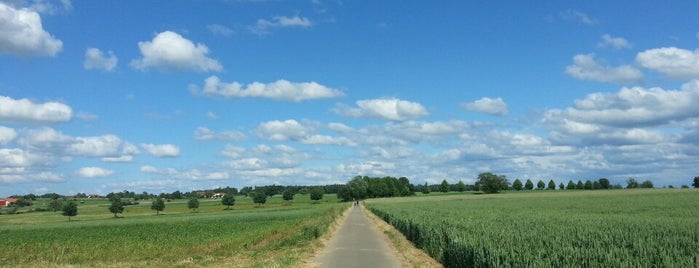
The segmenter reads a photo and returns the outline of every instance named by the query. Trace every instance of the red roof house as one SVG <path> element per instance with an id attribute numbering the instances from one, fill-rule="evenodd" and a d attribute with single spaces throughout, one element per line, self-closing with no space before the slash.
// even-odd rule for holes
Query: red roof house
<path id="1" fill-rule="evenodd" d="M 0 199 L 0 207 L 6 207 L 11 205 L 17 202 L 17 199 L 11 198 L 2 198 L 4 199 Z"/>

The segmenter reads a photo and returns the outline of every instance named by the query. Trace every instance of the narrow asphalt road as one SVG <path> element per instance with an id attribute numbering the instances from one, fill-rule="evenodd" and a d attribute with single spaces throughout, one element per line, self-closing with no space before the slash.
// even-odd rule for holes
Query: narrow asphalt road
<path id="1" fill-rule="evenodd" d="M 380 232 L 366 215 L 362 207 L 352 207 L 345 221 L 342 223 L 337 232 L 330 240 L 323 254 L 316 258 L 316 263 L 321 267 L 331 267 L 335 268 L 356 267 L 366 268 L 375 267 L 401 267 L 401 263 L 391 250 L 386 242 L 383 238 L 384 234 Z"/>

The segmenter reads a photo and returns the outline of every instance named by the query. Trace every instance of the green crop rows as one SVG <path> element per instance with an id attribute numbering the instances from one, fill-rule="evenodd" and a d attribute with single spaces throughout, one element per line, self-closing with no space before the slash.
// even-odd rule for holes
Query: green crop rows
<path id="1" fill-rule="evenodd" d="M 448 267 L 699 267 L 699 192 L 695 190 L 614 190 L 594 192 L 516 193 L 496 195 L 456 195 L 414 198 L 401 198 L 367 201 L 367 207 L 399 230 L 417 246 Z"/>
<path id="2" fill-rule="evenodd" d="M 58 212 L 39 212 L 0 216 L 0 267 L 215 267 L 249 267 L 292 266 L 305 261 L 303 256 L 312 250 L 310 246 L 340 214 L 346 205 L 334 202 L 315 204 L 305 201 L 291 205 L 275 199 L 262 207 L 256 207 L 242 197 L 235 210 L 224 210 L 219 200 L 204 200 L 198 212 L 192 212 L 186 208 L 186 200 L 168 203 L 164 213 L 158 216 L 149 210 L 149 202 L 129 207 L 121 218 L 116 219 L 107 210 L 106 201 L 87 201 L 79 207 L 80 213 L 70 222 Z"/>

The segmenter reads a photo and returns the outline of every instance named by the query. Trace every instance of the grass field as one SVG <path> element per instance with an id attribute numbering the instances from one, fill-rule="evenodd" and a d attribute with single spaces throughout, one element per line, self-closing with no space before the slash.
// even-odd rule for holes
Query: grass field
<path id="1" fill-rule="evenodd" d="M 288 267 L 302 262 L 316 247 L 317 239 L 341 213 L 347 205 L 338 203 L 334 195 L 326 195 L 322 203 L 312 204 L 307 196 L 298 195 L 290 205 L 277 196 L 270 198 L 264 206 L 257 207 L 247 198 L 238 198 L 232 210 L 225 210 L 219 200 L 201 199 L 200 207 L 195 213 L 187 208 L 187 200 L 178 200 L 166 203 L 166 209 L 157 216 L 150 209 L 150 201 L 141 201 L 140 205 L 128 206 L 120 218 L 115 219 L 108 210 L 109 202 L 105 200 L 84 200 L 79 206 L 79 214 L 70 221 L 58 212 L 36 212 L 0 216 L 0 266 L 7 267 L 65 267 L 69 266 L 90 267 L 100 266 L 117 267 Z M 38 200 L 34 206 L 41 206 L 42 200 Z"/>
<path id="2" fill-rule="evenodd" d="M 686 189 L 651 189 L 645 190 L 567 191 L 535 191 L 489 195 L 462 194 L 458 195 L 427 195 L 411 198 L 377 199 L 365 201 L 368 208 L 401 231 L 415 245 L 428 253 L 447 267 L 699 267 L 699 191 Z"/>

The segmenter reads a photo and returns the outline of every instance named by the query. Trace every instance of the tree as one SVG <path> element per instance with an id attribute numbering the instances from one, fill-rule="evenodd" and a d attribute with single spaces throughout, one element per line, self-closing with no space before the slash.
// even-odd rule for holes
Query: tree
<path id="1" fill-rule="evenodd" d="M 317 203 L 318 202 L 323 198 L 323 195 L 325 191 L 323 187 L 314 187 L 310 192 L 310 199 Z"/>
<path id="2" fill-rule="evenodd" d="M 446 180 L 445 178 L 440 184 L 440 191 L 446 193 L 449 191 L 449 184 Z"/>
<path id="3" fill-rule="evenodd" d="M 225 210 L 229 210 L 231 206 L 233 206 L 235 203 L 235 199 L 233 194 L 231 193 L 226 193 L 221 200 L 221 203 L 226 206 Z M 266 199 L 266 194 L 262 191 L 258 193 L 261 193 L 263 196 L 264 194 Z"/>
<path id="4" fill-rule="evenodd" d="M 427 182 L 425 182 L 422 188 L 422 193 L 425 194 L 429 194 L 431 191 L 430 187 Z"/>
<path id="5" fill-rule="evenodd" d="M 188 205 L 188 209 L 191 209 L 194 213 L 198 207 L 200 203 L 198 199 L 199 198 L 195 196 L 191 196 L 187 204 Z"/>
<path id="6" fill-rule="evenodd" d="M 585 189 L 585 187 L 584 183 L 580 180 L 579 180 L 576 185 L 576 189 L 581 189 L 579 190 Z"/>
<path id="7" fill-rule="evenodd" d="M 337 194 L 338 200 L 339 198 L 342 202 L 346 202 L 349 201 L 353 199 L 352 196 L 351 192 L 350 187 L 345 185 L 346 186 L 341 187 L 338 192 Z"/>
<path id="8" fill-rule="evenodd" d="M 532 190 L 534 186 L 532 181 L 529 178 L 525 183 L 525 187 L 523 187 L 527 190 Z"/>
<path id="9" fill-rule="evenodd" d="M 692 186 L 695 188 L 699 188 L 699 176 L 695 177 L 694 177 Z"/>
<path id="10" fill-rule="evenodd" d="M 554 181 L 552 180 L 550 180 L 548 184 L 548 187 L 546 187 L 550 190 L 555 190 L 556 186 Z"/>
<path id="11" fill-rule="evenodd" d="M 606 178 L 601 178 L 598 180 L 599 184 L 599 188 L 602 189 L 610 189 L 611 187 L 610 181 Z"/>
<path id="12" fill-rule="evenodd" d="M 159 212 L 164 210 L 165 208 L 165 202 L 163 198 L 158 197 L 153 201 L 151 205 L 151 209 L 156 211 L 156 215 L 159 215 Z"/>
<path id="13" fill-rule="evenodd" d="M 253 197 L 253 202 L 259 206 L 266 203 L 266 199 L 267 197 L 266 193 L 259 191 L 255 191 L 251 193 L 252 199 Z"/>
<path id="14" fill-rule="evenodd" d="M 79 215 L 78 214 L 78 206 L 75 202 L 71 201 L 69 201 L 64 204 L 62 208 L 62 214 L 63 216 L 67 216 L 69 222 L 71 219 L 71 217 Z"/>
<path id="15" fill-rule="evenodd" d="M 47 206 L 47 209 L 52 211 L 55 212 L 62 209 L 62 202 L 56 199 L 52 199 Z"/>
<path id="16" fill-rule="evenodd" d="M 485 172 L 487 173 L 482 173 L 478 175 L 478 183 L 482 191 L 486 193 L 497 193 L 503 190 L 508 188 L 509 183 L 504 175 L 499 176 L 489 172 Z"/>
<path id="17" fill-rule="evenodd" d="M 584 189 L 588 190 L 592 190 L 593 188 L 593 184 L 591 180 L 586 180 L 585 184 L 584 185 Z"/>
<path id="18" fill-rule="evenodd" d="M 569 180 L 569 181 L 566 188 L 567 190 L 571 190 L 576 189 L 576 184 L 571 180 Z"/>
<path id="19" fill-rule="evenodd" d="M 287 189 L 282 193 L 282 197 L 285 201 L 289 202 L 294 199 L 294 195 L 295 195 L 292 189 Z M 344 188 L 346 187 L 341 187 Z M 339 193 L 338 194 L 339 196 Z"/>
<path id="20" fill-rule="evenodd" d="M 513 189 L 519 191 L 521 191 L 523 189 L 523 185 L 521 181 L 519 179 L 515 179 L 513 183 L 512 184 Z"/>
<path id="21" fill-rule="evenodd" d="M 114 218 L 118 218 L 118 213 L 123 213 L 124 209 L 124 204 L 119 197 L 116 197 L 111 199 L 111 204 L 108 209 L 110 212 L 114 214 Z"/>
<path id="22" fill-rule="evenodd" d="M 627 184 L 626 188 L 628 189 L 637 188 L 639 187 L 639 184 L 634 178 L 630 178 L 626 180 Z"/>
<path id="23" fill-rule="evenodd" d="M 653 188 L 654 186 L 652 182 L 653 181 L 647 180 L 643 181 L 640 185 L 640 188 Z"/>
<path id="24" fill-rule="evenodd" d="M 356 176 L 346 184 L 349 188 L 350 192 L 350 199 L 360 200 L 366 198 L 368 194 L 368 187 L 369 189 L 368 181 L 363 178 L 360 176 Z"/>
<path id="25" fill-rule="evenodd" d="M 537 189 L 539 190 L 543 190 L 545 188 L 546 184 L 541 180 L 540 179 L 537 183 Z"/>
<path id="26" fill-rule="evenodd" d="M 559 190 L 564 190 L 565 188 L 565 186 L 562 181 L 559 185 Z"/>
<path id="27" fill-rule="evenodd" d="M 456 187 L 458 192 L 464 192 L 466 190 L 466 186 L 461 180 L 457 183 Z"/>

